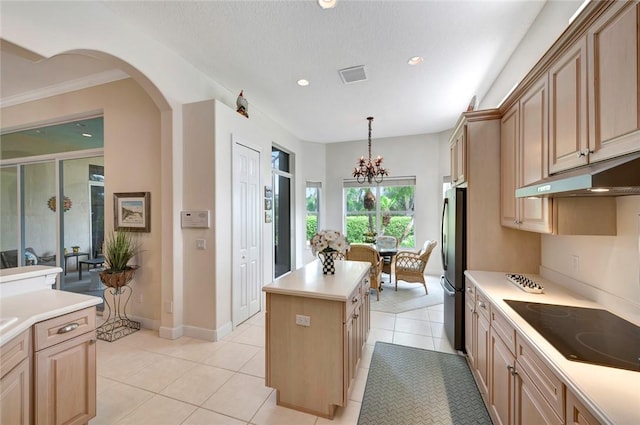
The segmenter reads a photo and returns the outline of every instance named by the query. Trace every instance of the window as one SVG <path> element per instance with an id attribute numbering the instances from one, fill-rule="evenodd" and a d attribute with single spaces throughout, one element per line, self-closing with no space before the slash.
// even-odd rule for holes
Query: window
<path id="1" fill-rule="evenodd" d="M 306 187 L 306 241 L 308 243 L 318 231 L 318 228 L 320 219 L 319 215 L 321 183 L 317 182 L 307 182 Z"/>
<path id="2" fill-rule="evenodd" d="M 292 270 L 292 242 L 293 238 L 292 221 L 292 200 L 291 196 L 292 180 L 293 175 L 290 172 L 290 154 L 283 151 L 275 147 L 272 147 L 273 200 L 274 248 L 274 277 L 279 277 Z"/>
<path id="3" fill-rule="evenodd" d="M 363 186 L 354 181 L 344 181 L 344 190 L 346 234 L 350 243 L 374 242 L 376 236 L 385 235 L 395 236 L 398 240 L 401 247 L 415 248 L 414 212 L 415 177 L 384 180 L 384 185 L 374 186 Z"/>

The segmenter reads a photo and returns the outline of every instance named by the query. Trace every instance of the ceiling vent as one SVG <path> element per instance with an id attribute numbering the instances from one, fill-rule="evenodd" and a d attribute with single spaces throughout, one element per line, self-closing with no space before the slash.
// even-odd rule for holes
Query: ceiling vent
<path id="1" fill-rule="evenodd" d="M 353 67 L 338 70 L 344 84 L 348 84 L 368 80 L 365 72 L 364 65 Z"/>

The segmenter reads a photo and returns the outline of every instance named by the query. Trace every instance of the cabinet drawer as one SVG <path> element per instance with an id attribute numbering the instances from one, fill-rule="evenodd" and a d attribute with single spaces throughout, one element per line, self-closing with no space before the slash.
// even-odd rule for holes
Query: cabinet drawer
<path id="1" fill-rule="evenodd" d="M 476 291 L 476 311 L 487 319 L 487 321 L 490 321 L 490 304 L 488 300 L 485 296 L 481 291 Z"/>
<path id="2" fill-rule="evenodd" d="M 357 285 L 348 298 L 346 302 L 346 316 L 345 320 L 349 320 L 357 306 L 359 306 L 361 303 L 363 295 L 363 285 Z"/>
<path id="3" fill-rule="evenodd" d="M 564 418 L 565 392 L 561 381 L 527 343 L 518 335 L 516 336 L 517 346 L 517 352 L 516 356 L 519 370 L 525 372 L 534 385 L 548 402 L 559 417 Z"/>
<path id="4" fill-rule="evenodd" d="M 35 352 L 56 344 L 63 342 L 87 332 L 94 331 L 96 327 L 96 318 L 95 307 L 88 308 L 57 317 L 35 324 Z"/>
<path id="5" fill-rule="evenodd" d="M 468 278 L 465 282 L 465 303 L 471 308 L 473 307 L 476 301 L 476 292 L 475 285 L 469 282 Z"/>
<path id="6" fill-rule="evenodd" d="M 516 355 L 516 335 L 515 330 L 499 312 L 495 310 L 492 305 L 491 312 L 491 323 L 490 325 L 493 330 L 503 341 L 512 354 Z"/>
<path id="7" fill-rule="evenodd" d="M 24 359 L 28 357 L 31 350 L 30 348 L 31 332 L 29 329 L 13 339 L 2 347 L 2 350 L 0 358 L 0 376 L 3 377 L 8 373 Z"/>

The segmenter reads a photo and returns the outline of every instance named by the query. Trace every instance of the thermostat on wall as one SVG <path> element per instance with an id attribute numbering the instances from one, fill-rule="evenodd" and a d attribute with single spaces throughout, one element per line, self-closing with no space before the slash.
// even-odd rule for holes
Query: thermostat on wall
<path id="1" fill-rule="evenodd" d="M 204 211 L 181 211 L 181 228 L 210 228 L 210 218 L 209 209 Z"/>

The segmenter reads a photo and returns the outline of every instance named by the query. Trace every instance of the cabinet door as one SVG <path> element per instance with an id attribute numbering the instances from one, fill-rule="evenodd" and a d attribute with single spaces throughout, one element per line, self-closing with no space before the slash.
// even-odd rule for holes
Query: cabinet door
<path id="1" fill-rule="evenodd" d="M 30 399 L 30 358 L 26 358 L 1 379 L 0 384 L 0 424 L 25 425 L 30 424 L 30 414 L 31 410 Z"/>
<path id="2" fill-rule="evenodd" d="M 516 102 L 504 115 L 501 122 L 501 147 L 500 151 L 501 161 L 501 224 L 508 227 L 518 228 L 517 205 L 517 200 L 515 196 L 517 173 L 517 151 L 516 147 L 519 141 L 519 106 Z"/>
<path id="3" fill-rule="evenodd" d="M 474 313 L 475 299 L 473 287 L 467 287 L 465 298 L 465 348 L 469 365 L 472 370 L 475 368 L 475 360 L 477 348 L 477 344 L 476 340 L 477 336 L 477 325 Z M 467 285 L 469 285 L 468 280 L 467 281 Z"/>
<path id="4" fill-rule="evenodd" d="M 539 80 L 520 100 L 520 138 L 519 149 L 517 153 L 518 161 L 517 176 L 516 181 L 518 187 L 526 186 L 548 176 L 547 150 L 548 146 L 547 107 L 547 81 L 546 77 Z M 552 229 L 551 222 L 551 204 L 549 198 L 520 198 L 518 202 L 520 229 L 544 233 L 551 233 Z"/>
<path id="5" fill-rule="evenodd" d="M 549 83 L 549 170 L 550 174 L 587 164 L 588 160 L 587 74 L 586 37 L 581 39 L 558 59 L 551 67 L 548 74 Z"/>
<path id="6" fill-rule="evenodd" d="M 600 425 L 600 423 L 584 406 L 574 395 L 571 391 L 567 391 L 566 398 L 566 419 L 565 423 L 568 425 Z"/>
<path id="7" fill-rule="evenodd" d="M 35 424 L 60 425 L 85 424 L 96 415 L 96 339 L 95 332 L 90 332 L 35 353 L 35 369 L 34 410 Z"/>
<path id="8" fill-rule="evenodd" d="M 640 6 L 636 0 L 626 2 L 615 2 L 591 27 L 587 34 L 589 63 L 589 123 L 590 149 L 594 151 L 590 156 L 590 161 L 596 161 L 640 150 L 640 109 L 638 91 L 640 90 L 639 49 L 638 35 L 640 22 L 638 20 Z"/>
<path id="9" fill-rule="evenodd" d="M 476 322 L 477 335 L 476 336 L 477 348 L 475 365 L 476 363 L 476 373 L 479 389 L 482 394 L 487 395 L 489 394 L 488 384 L 489 380 L 490 337 L 489 326 L 489 320 L 476 312 L 474 314 Z"/>
<path id="10" fill-rule="evenodd" d="M 550 405 L 544 398 L 529 378 L 526 372 L 521 370 L 517 374 L 515 393 L 515 402 L 516 408 L 515 421 L 515 425 L 526 425 L 530 424 L 547 425 L 562 425 L 563 421 L 554 411 Z"/>
<path id="11" fill-rule="evenodd" d="M 514 377 L 512 373 L 515 366 L 515 358 L 505 344 L 493 330 L 490 335 L 491 353 L 490 357 L 491 363 L 490 371 L 491 375 L 489 389 L 489 402 L 493 420 L 496 425 L 508 425 L 513 423 L 514 416 Z"/>
<path id="12" fill-rule="evenodd" d="M 453 185 L 458 185 L 466 181 L 466 126 L 462 126 L 459 130 L 457 134 L 454 135 L 450 148 L 451 162 L 451 177 Z"/>

